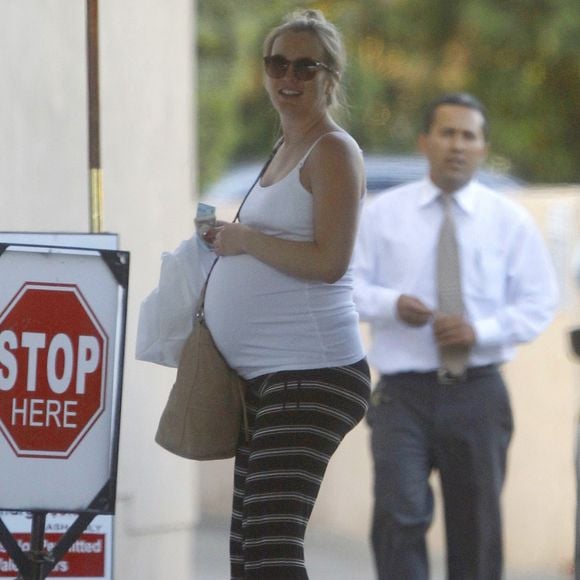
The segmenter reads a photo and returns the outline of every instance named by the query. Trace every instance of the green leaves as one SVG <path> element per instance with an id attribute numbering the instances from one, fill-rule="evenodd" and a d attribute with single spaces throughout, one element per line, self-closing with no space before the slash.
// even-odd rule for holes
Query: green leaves
<path id="1" fill-rule="evenodd" d="M 250 0 L 238 4 L 229 0 L 198 0 L 199 109 L 200 169 L 202 185 L 215 178 L 232 162 L 266 156 L 275 138 L 278 125 L 262 86 L 261 47 L 264 36 L 285 14 L 297 8 L 320 8 L 343 32 L 350 64 L 345 78 L 350 106 L 348 128 L 367 152 L 414 152 L 423 105 L 441 92 L 465 90 L 478 96 L 488 107 L 491 119 L 493 155 L 530 182 L 580 182 L 580 104 L 580 10 L 577 0 L 440 0 L 434 3 L 423 0 L 330 0 L 324 1 Z"/>

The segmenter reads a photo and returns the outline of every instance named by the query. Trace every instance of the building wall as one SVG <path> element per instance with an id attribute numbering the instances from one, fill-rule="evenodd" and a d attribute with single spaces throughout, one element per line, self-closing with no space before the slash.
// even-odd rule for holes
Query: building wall
<path id="1" fill-rule="evenodd" d="M 133 359 L 138 310 L 141 300 L 156 285 L 162 251 L 171 250 L 191 234 L 194 200 L 195 166 L 194 1 L 182 0 L 100 0 L 101 83 L 101 123 L 104 206 L 103 230 L 120 234 L 120 249 L 131 251 L 131 263 L 117 513 L 115 520 L 115 578 L 129 580 L 190 579 L 192 574 L 193 528 L 198 517 L 196 465 L 171 456 L 153 443 L 156 424 L 175 372 Z M 89 232 L 85 39 L 85 2 L 54 0 L 1 0 L 0 7 L 0 68 L 3 80 L 0 95 L 0 230 Z"/>

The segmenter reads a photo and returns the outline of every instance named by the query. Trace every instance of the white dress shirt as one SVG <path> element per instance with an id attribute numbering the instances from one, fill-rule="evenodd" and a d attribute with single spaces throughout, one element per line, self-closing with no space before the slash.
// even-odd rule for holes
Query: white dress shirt
<path id="1" fill-rule="evenodd" d="M 473 180 L 464 188 L 454 194 L 453 208 L 460 256 L 462 285 L 466 315 L 476 334 L 476 342 L 470 353 L 469 367 L 503 362 L 512 358 L 515 345 L 533 340 L 550 323 L 557 304 L 558 294 L 553 267 L 541 235 L 527 212 L 514 202 Z M 372 344 L 368 356 L 370 364 L 383 374 L 411 371 L 432 371 L 440 366 L 431 322 L 422 327 L 411 327 L 398 319 L 395 305 L 401 294 L 415 296 L 435 311 L 437 299 L 436 268 L 436 247 L 444 209 L 438 198 L 440 192 L 428 178 L 389 190 L 370 201 L 363 211 L 354 257 L 355 299 L 361 320 L 371 322 Z"/>

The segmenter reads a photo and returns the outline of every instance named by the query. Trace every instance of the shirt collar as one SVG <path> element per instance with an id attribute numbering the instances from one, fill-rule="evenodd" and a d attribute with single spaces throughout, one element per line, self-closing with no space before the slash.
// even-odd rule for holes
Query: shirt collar
<path id="1" fill-rule="evenodd" d="M 477 198 L 477 182 L 472 179 L 469 183 L 453 194 L 458 206 L 466 213 L 470 214 L 474 212 Z M 440 196 L 440 189 L 433 183 L 429 177 L 426 177 L 421 183 L 419 202 L 419 207 L 424 207 L 434 202 Z"/>

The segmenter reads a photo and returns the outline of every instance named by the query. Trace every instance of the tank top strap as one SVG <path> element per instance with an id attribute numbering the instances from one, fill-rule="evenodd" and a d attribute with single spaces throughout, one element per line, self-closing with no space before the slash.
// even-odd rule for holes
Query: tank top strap
<path id="1" fill-rule="evenodd" d="M 304 155 L 298 164 L 298 170 L 301 170 L 304 164 L 308 158 L 310 154 L 319 142 L 323 138 L 330 134 L 337 133 L 345 133 L 344 131 L 334 130 L 335 131 L 330 131 L 321 135 L 313 142 Z"/>

